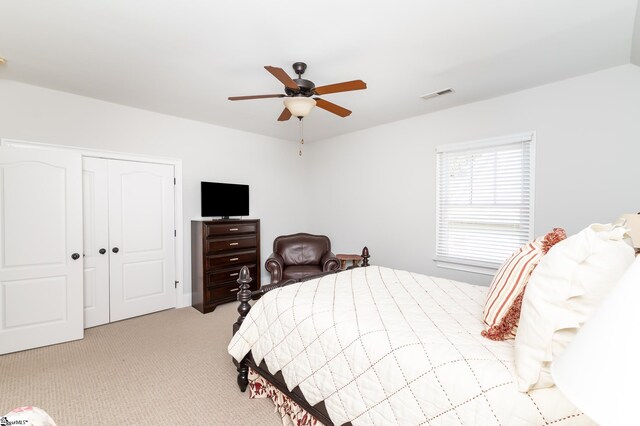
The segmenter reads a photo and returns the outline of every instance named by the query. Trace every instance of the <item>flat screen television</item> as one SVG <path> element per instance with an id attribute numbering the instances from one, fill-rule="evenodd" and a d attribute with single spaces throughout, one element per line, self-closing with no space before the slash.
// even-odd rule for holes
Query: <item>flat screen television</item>
<path id="1" fill-rule="evenodd" d="M 249 216 L 249 185 L 212 182 L 201 182 L 201 213 L 202 217 L 215 217 L 219 216 L 225 218 L 232 216 Z"/>

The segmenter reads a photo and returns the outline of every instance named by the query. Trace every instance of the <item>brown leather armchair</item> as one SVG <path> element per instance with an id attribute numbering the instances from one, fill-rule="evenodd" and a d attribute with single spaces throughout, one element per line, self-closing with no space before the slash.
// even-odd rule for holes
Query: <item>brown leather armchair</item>
<path id="1" fill-rule="evenodd" d="M 286 279 L 297 279 L 325 272 L 339 269 L 340 262 L 331 251 L 331 244 L 329 238 L 323 235 L 315 235 L 306 233 L 278 236 L 274 241 L 273 252 L 265 262 L 265 266 L 271 275 L 271 283 L 275 284 Z"/>

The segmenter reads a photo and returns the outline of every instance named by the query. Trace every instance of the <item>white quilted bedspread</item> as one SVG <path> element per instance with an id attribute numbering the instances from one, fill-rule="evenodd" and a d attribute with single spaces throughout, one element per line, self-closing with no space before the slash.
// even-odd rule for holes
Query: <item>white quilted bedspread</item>
<path id="1" fill-rule="evenodd" d="M 524 393 L 517 392 L 514 378 L 513 341 L 494 342 L 482 337 L 482 314 L 487 288 L 393 269 L 373 266 L 366 268 L 359 268 L 271 291 L 256 303 L 228 347 L 229 353 L 239 361 L 251 350 L 257 363 L 265 360 L 271 372 L 281 371 L 290 389 L 298 386 L 312 405 L 324 400 L 331 419 L 336 425 L 351 422 L 355 425 L 548 425 L 593 425 L 589 419 L 569 403 L 556 387 Z"/>

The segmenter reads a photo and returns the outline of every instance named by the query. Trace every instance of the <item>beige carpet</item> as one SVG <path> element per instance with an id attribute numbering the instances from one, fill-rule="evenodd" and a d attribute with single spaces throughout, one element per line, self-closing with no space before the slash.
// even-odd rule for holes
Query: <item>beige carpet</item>
<path id="1" fill-rule="evenodd" d="M 89 425 L 282 425 L 270 399 L 252 400 L 236 386 L 236 372 L 226 348 L 231 336 L 231 326 L 237 316 L 236 303 L 218 307 L 214 312 L 204 315 L 192 308 L 170 310 L 85 330 L 84 340 L 0 356 L 0 416 L 19 406 L 30 405 L 37 406 L 48 412 L 60 426 Z"/>

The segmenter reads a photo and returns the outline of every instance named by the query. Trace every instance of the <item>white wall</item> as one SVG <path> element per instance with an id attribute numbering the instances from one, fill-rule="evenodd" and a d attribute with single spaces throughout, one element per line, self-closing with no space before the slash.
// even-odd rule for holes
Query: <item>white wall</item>
<path id="1" fill-rule="evenodd" d="M 640 2 L 639 0 L 636 12 L 635 22 L 633 34 L 632 39 L 631 62 L 639 66 L 640 66 Z"/>
<path id="2" fill-rule="evenodd" d="M 304 157 L 298 157 L 296 143 L 275 139 L 0 79 L 0 137 L 183 159 L 184 172 L 185 292 L 190 291 L 190 220 L 199 217 L 199 184 L 201 180 L 236 182 L 251 184 L 251 216 L 262 219 L 262 263 L 269 254 L 276 235 L 304 231 L 328 234 L 332 240 L 334 252 L 359 252 L 364 244 L 370 246 L 373 263 L 486 284 L 491 277 L 439 269 L 433 264 L 435 220 L 435 146 L 529 131 L 537 131 L 535 234 L 540 234 L 557 225 L 573 233 L 594 221 L 610 221 L 620 213 L 640 210 L 635 167 L 640 154 L 640 68 L 631 64 L 508 95 L 417 117 L 326 140 L 306 144 Z"/>
<path id="3" fill-rule="evenodd" d="M 640 66 L 626 65 L 496 98 L 458 107 L 308 144 L 306 156 L 310 159 L 309 180 L 309 229 L 331 236 L 335 252 L 359 252 L 363 245 L 369 245 L 373 263 L 482 284 L 489 283 L 490 276 L 438 269 L 432 260 L 435 252 L 435 146 L 531 131 L 537 131 L 536 152 L 535 234 L 540 235 L 557 226 L 563 227 L 572 234 L 591 223 L 613 221 L 620 213 L 640 211 L 638 167 L 640 155 Z"/>
<path id="4" fill-rule="evenodd" d="M 190 293 L 190 221 L 200 217 L 200 181 L 218 181 L 250 184 L 250 217 L 261 219 L 262 263 L 271 252 L 273 238 L 278 235 L 306 230 L 306 216 L 291 211 L 291 206 L 283 201 L 303 192 L 303 183 L 299 178 L 303 173 L 303 163 L 306 157 L 298 157 L 298 147 L 295 143 L 146 111 L 88 98 L 0 79 L 0 137 L 37 142 L 175 158 L 183 160 L 184 220 L 184 253 L 185 293 Z M 262 267 L 264 279 L 268 282 L 266 271 Z"/>

